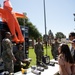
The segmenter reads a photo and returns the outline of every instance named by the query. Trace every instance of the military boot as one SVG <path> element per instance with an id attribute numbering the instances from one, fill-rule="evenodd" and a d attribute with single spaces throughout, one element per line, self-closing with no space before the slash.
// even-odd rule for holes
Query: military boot
<path id="1" fill-rule="evenodd" d="M 48 67 L 45 63 L 41 62 L 40 65 L 42 67 L 44 67 L 44 69 L 48 69 Z"/>
<path id="2" fill-rule="evenodd" d="M 31 72 L 37 75 L 41 75 L 41 72 L 40 71 L 36 69 L 32 69 Z"/>
<path id="3" fill-rule="evenodd" d="M 44 68 L 39 66 L 38 65 L 37 70 L 38 70 L 42 72 L 44 71 Z"/>
<path id="4" fill-rule="evenodd" d="M 44 70 L 44 68 L 40 66 L 31 66 L 31 69 L 35 70 L 35 69 L 40 71 L 43 72 Z"/>

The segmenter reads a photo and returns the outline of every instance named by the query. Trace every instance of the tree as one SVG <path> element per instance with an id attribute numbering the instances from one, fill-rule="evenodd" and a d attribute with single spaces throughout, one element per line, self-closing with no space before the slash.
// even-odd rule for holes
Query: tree
<path id="1" fill-rule="evenodd" d="M 32 24 L 27 17 L 27 19 L 23 19 L 23 18 L 18 18 L 18 21 L 20 25 L 24 25 L 25 24 L 25 26 L 28 26 L 29 27 L 29 36 L 31 38 L 37 39 L 38 37 L 41 37 L 42 38 L 42 36 L 41 34 L 35 26 L 35 25 Z M 24 21 L 25 20 L 25 21 Z M 25 23 L 24 22 L 25 22 Z"/>
<path id="2" fill-rule="evenodd" d="M 22 18 L 17 18 L 19 23 L 19 24 L 23 26 L 24 25 L 24 21 L 23 23 L 24 19 Z"/>
<path id="3" fill-rule="evenodd" d="M 61 32 L 57 32 L 55 35 L 57 36 L 55 37 L 61 39 L 62 38 L 66 38 L 66 36 Z"/>

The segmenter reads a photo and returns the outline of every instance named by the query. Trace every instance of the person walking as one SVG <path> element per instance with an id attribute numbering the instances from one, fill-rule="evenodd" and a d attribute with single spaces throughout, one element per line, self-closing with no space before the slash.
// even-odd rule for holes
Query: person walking
<path id="1" fill-rule="evenodd" d="M 2 46 L 3 50 L 2 53 L 2 57 L 4 65 L 4 71 L 8 71 L 9 73 L 9 75 L 13 75 L 14 71 L 14 61 L 16 61 L 16 60 L 13 53 L 13 46 L 11 40 L 12 39 L 11 34 L 10 32 L 6 32 L 5 35 L 5 37 L 2 41 Z"/>

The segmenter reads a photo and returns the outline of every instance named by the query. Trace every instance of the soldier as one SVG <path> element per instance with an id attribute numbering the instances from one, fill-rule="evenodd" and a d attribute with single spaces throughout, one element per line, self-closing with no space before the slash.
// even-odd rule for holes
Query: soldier
<path id="1" fill-rule="evenodd" d="M 11 33 L 10 32 L 6 32 L 5 35 L 5 37 L 2 41 L 3 52 L 2 53 L 2 57 L 4 64 L 4 70 L 9 72 L 9 75 L 13 75 L 14 69 L 14 65 L 13 60 L 16 61 L 16 60 L 13 53 L 13 48 L 11 40 Z"/>
<path id="2" fill-rule="evenodd" d="M 16 63 L 15 65 L 18 64 L 18 66 L 17 66 L 19 70 L 21 70 L 21 68 L 23 66 L 23 68 L 28 68 L 29 65 L 31 60 L 25 59 L 25 57 L 24 57 L 23 45 L 21 44 L 18 45 L 18 51 L 15 53 Z M 22 64 L 24 63 L 24 64 L 27 64 L 24 66 Z M 21 63 L 22 63 L 22 64 Z M 20 68 L 20 69 L 19 68 Z"/>
<path id="3" fill-rule="evenodd" d="M 40 62 L 42 62 L 42 56 L 44 55 L 44 51 L 43 46 L 41 42 L 41 39 L 39 38 L 38 37 L 37 42 L 35 45 L 35 49 L 34 49 L 36 56 L 36 65 L 40 65 Z"/>
<path id="4" fill-rule="evenodd" d="M 56 38 L 53 40 L 56 42 L 52 43 L 51 48 L 51 52 L 53 56 L 53 57 L 56 61 L 58 54 L 58 48 L 60 43 L 56 40 L 58 39 Z"/>

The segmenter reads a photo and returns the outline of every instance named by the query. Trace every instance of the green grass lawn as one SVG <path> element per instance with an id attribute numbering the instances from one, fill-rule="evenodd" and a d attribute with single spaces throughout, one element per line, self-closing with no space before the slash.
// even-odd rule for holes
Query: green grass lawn
<path id="1" fill-rule="evenodd" d="M 34 49 L 33 48 L 29 48 L 29 57 L 33 59 L 32 60 L 30 66 L 33 65 L 37 64 L 36 63 L 36 57 L 34 51 Z M 53 58 L 51 52 L 51 47 L 49 45 L 47 48 L 47 55 L 51 57 L 49 58 L 52 59 Z M 46 55 L 46 48 L 44 46 L 44 55 Z"/>

